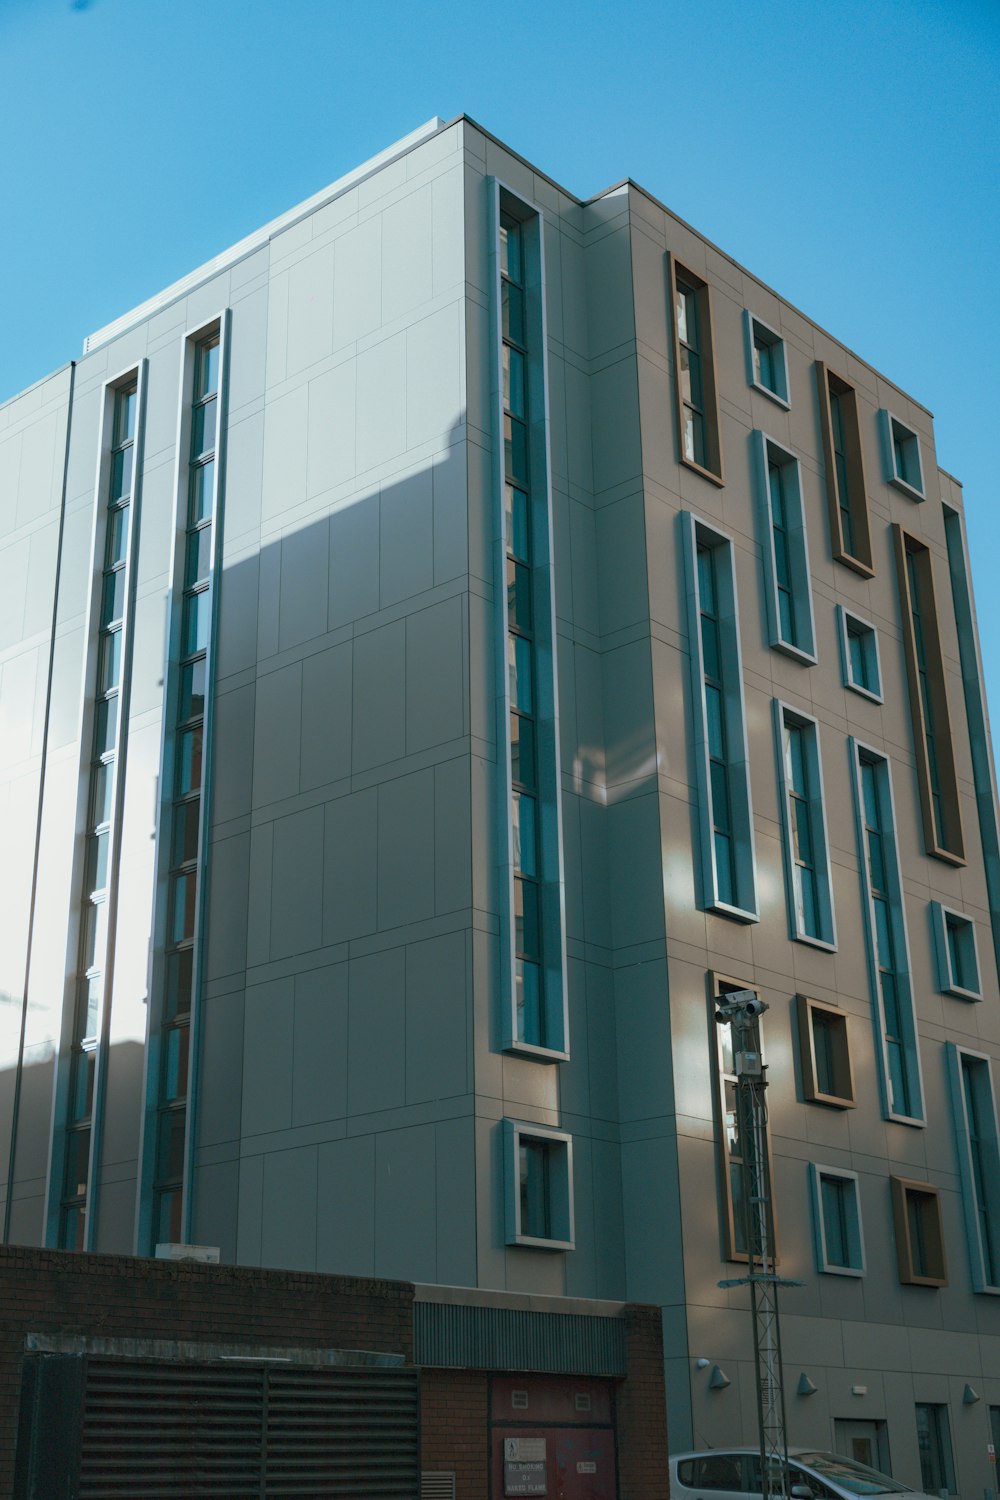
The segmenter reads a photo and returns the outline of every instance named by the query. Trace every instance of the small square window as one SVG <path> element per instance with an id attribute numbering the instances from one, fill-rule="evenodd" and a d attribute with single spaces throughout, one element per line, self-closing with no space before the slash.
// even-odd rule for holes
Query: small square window
<path id="1" fill-rule="evenodd" d="M 503 1123 L 504 1138 L 505 1211 L 506 1243 L 550 1250 L 569 1250 L 574 1249 L 572 1163 L 572 1137 L 563 1131 L 505 1119 Z"/>
<path id="2" fill-rule="evenodd" d="M 744 318 L 748 382 L 754 388 L 761 391 L 786 408 L 790 406 L 786 351 L 784 341 L 778 333 L 745 309 Z"/>
<path id="3" fill-rule="evenodd" d="M 810 1164 L 818 1270 L 823 1273 L 858 1276 L 865 1274 L 865 1261 L 862 1235 L 857 1173 Z"/>
<path id="4" fill-rule="evenodd" d="M 879 649 L 876 629 L 868 622 L 838 605 L 837 609 L 843 680 L 846 687 L 877 702 L 883 702 Z"/>
<path id="5" fill-rule="evenodd" d="M 849 1046 L 847 1013 L 838 1007 L 798 994 L 796 1000 L 803 1097 L 808 1101 L 840 1108 L 852 1108 L 855 1103 Z"/>
<path id="6" fill-rule="evenodd" d="M 881 426 L 886 480 L 911 498 L 922 501 L 925 497 L 919 434 L 883 407 L 879 414 Z"/>
<path id="7" fill-rule="evenodd" d="M 899 1278 L 901 1283 L 936 1288 L 947 1285 L 947 1271 L 939 1194 L 937 1188 L 925 1182 L 914 1181 L 894 1176 L 890 1178 Z"/>
<path id="8" fill-rule="evenodd" d="M 982 999 L 982 994 L 974 920 L 933 900 L 930 905 L 939 991 L 967 999 Z"/>

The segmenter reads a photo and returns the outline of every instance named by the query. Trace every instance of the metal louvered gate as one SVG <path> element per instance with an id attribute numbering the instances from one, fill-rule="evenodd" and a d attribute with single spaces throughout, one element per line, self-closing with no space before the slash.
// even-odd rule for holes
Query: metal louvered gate
<path id="1" fill-rule="evenodd" d="M 417 1500 L 419 1485 L 418 1376 L 414 1368 L 340 1367 L 226 1361 L 198 1364 L 65 1356 L 83 1367 L 78 1475 L 58 1492 L 68 1500 L 199 1500 L 203 1497 L 250 1500 L 310 1497 L 314 1500 Z M 36 1423 L 64 1422 L 71 1414 L 64 1409 L 45 1411 L 45 1403 L 36 1407 Z M 47 1500 L 52 1491 L 27 1485 L 17 1494 Z"/>

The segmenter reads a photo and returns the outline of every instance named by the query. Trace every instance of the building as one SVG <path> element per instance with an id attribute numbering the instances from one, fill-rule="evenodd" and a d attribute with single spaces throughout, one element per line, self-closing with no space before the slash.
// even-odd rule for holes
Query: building
<path id="1" fill-rule="evenodd" d="M 0 408 L 4 899 L 2 903 L 5 1235 L 9 1243 L 152 1255 L 160 1244 L 214 1245 L 224 1263 L 661 1306 L 673 1448 L 752 1436 L 754 1396 L 745 1291 L 717 1285 L 738 1275 L 742 1236 L 728 1041 L 711 1003 L 728 987 L 761 994 L 782 1273 L 803 1283 L 782 1305 L 791 1440 L 862 1453 L 909 1483 L 975 1495 L 993 1482 L 986 1443 L 1000 1440 L 1000 1167 L 993 1075 L 1000 1048 L 1000 876 L 995 793 L 958 482 L 937 467 L 931 414 L 629 181 L 582 203 L 466 118 L 427 126 L 88 340 L 82 358 Z"/>

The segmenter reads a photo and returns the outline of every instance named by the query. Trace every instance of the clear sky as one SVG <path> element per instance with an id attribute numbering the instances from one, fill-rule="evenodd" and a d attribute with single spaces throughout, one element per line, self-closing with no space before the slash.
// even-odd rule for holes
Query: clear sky
<path id="1" fill-rule="evenodd" d="M 0 401 L 79 354 L 84 337 L 428 119 L 467 113 L 581 197 L 629 175 L 934 412 L 939 463 L 963 481 L 992 720 L 1000 727 L 1000 25 L 999 0 L 536 0 L 531 4 L 449 0 L 0 0 Z"/>

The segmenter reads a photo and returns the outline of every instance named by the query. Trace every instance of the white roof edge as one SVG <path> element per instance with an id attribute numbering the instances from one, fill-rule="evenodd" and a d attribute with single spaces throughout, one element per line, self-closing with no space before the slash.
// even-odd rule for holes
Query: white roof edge
<path id="1" fill-rule="evenodd" d="M 348 189 L 396 160 L 443 129 L 446 122 L 436 116 L 336 180 L 331 184 L 262 227 L 158 293 L 85 338 L 82 353 L 88 354 L 257 249 L 302 218 L 324 206 Z"/>

